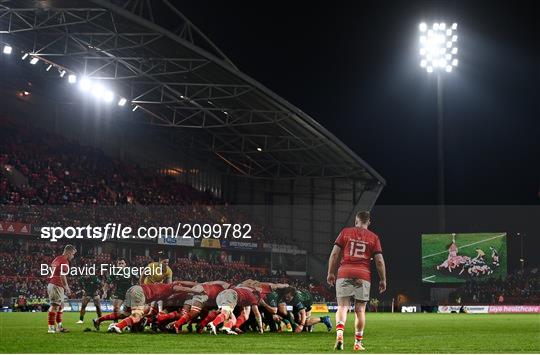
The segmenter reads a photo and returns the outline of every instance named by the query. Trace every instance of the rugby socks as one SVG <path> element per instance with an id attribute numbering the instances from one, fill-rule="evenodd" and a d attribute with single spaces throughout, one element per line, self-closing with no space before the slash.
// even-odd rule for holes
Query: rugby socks
<path id="1" fill-rule="evenodd" d="M 246 319 L 243 313 L 237 318 L 237 320 L 235 326 L 235 328 L 241 328 L 241 327 L 246 320 Z"/>
<path id="2" fill-rule="evenodd" d="M 159 324 L 167 323 L 178 318 L 179 317 L 179 313 L 176 311 L 173 312 L 165 314 L 159 314 L 157 317 L 156 322 Z"/>
<path id="3" fill-rule="evenodd" d="M 62 328 L 63 309 L 63 307 L 60 307 L 57 313 L 56 314 L 56 321 L 58 328 Z"/>
<path id="4" fill-rule="evenodd" d="M 204 328 L 209 323 L 215 319 L 220 312 L 216 310 L 209 312 L 207 316 L 200 322 L 199 326 Z"/>
<path id="5" fill-rule="evenodd" d="M 84 320 L 85 310 L 86 309 L 81 309 L 80 312 L 80 318 L 79 316 L 80 321 L 83 321 Z"/>
<path id="6" fill-rule="evenodd" d="M 217 327 L 217 326 L 225 321 L 227 317 L 226 314 L 222 313 L 221 313 L 212 321 L 213 325 Z"/>
<path id="7" fill-rule="evenodd" d="M 188 312 L 184 309 L 182 309 L 182 315 L 180 318 L 175 324 L 178 328 L 185 324 L 189 322 L 200 313 L 201 309 L 202 308 L 192 306 L 190 310 L 190 312 Z"/>
<path id="8" fill-rule="evenodd" d="M 361 343 L 363 339 L 363 331 L 359 331 L 355 332 L 355 343 Z"/>
<path id="9" fill-rule="evenodd" d="M 342 322 L 338 322 L 336 326 L 336 338 L 341 339 L 343 339 L 344 327 L 344 323 Z"/>
<path id="10" fill-rule="evenodd" d="M 226 321 L 223 327 L 223 329 L 227 329 L 230 330 L 234 324 L 232 320 L 227 320 L 229 321 Z"/>
<path id="11" fill-rule="evenodd" d="M 121 329 L 123 329 L 127 326 L 129 326 L 133 325 L 133 319 L 131 317 L 127 317 L 117 324 L 117 327 Z"/>
<path id="12" fill-rule="evenodd" d="M 54 329 L 56 317 L 56 312 L 49 311 L 48 314 L 48 323 L 50 330 L 52 326 L 53 330 Z"/>
<path id="13" fill-rule="evenodd" d="M 119 314 L 115 312 L 99 317 L 97 321 L 99 323 L 100 323 L 104 321 L 113 321 L 119 318 Z"/>

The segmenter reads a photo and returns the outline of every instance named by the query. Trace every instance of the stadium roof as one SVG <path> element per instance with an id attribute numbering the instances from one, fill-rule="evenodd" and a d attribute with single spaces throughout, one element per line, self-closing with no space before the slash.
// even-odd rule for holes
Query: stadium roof
<path id="1" fill-rule="evenodd" d="M 194 149 L 216 157 L 229 168 L 229 173 L 256 178 L 343 177 L 384 184 L 384 179 L 344 144 L 308 115 L 239 70 L 234 63 L 168 0 L 0 0 L 0 41 L 69 72 L 108 82 L 120 93 L 129 98 L 137 109 L 131 116 L 132 120 L 161 127 L 169 131 L 178 149 Z"/>

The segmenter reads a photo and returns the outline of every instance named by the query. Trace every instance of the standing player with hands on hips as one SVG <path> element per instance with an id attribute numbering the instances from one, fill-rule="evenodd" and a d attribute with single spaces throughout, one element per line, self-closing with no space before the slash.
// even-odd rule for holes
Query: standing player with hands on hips
<path id="1" fill-rule="evenodd" d="M 329 259 L 327 282 L 336 286 L 336 295 L 338 306 L 336 314 L 336 339 L 335 350 L 343 350 L 344 344 L 343 336 L 349 305 L 353 297 L 355 301 L 355 340 L 353 350 L 365 350 L 362 343 L 365 323 L 365 310 L 366 304 L 369 300 L 371 279 L 371 259 L 374 259 L 380 280 L 379 285 L 379 292 L 383 293 L 386 289 L 386 271 L 379 237 L 368 229 L 370 222 L 370 215 L 369 211 L 357 212 L 354 227 L 348 227 L 343 229 L 336 240 Z M 341 260 L 336 278 L 336 271 L 339 259 Z"/>

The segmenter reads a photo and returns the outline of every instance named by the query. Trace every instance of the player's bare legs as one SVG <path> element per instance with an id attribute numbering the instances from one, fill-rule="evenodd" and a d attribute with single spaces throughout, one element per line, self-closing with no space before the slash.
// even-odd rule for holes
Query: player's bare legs
<path id="1" fill-rule="evenodd" d="M 343 336 L 345 326 L 347 317 L 347 313 L 350 305 L 350 297 L 337 297 L 338 307 L 336 313 L 336 339 L 335 350 L 343 350 L 344 345 Z"/>
<path id="2" fill-rule="evenodd" d="M 100 301 L 100 296 L 96 296 L 93 298 L 93 302 L 96 308 L 96 312 L 98 317 L 101 317 L 102 315 L 102 313 Z"/>
<path id="3" fill-rule="evenodd" d="M 355 341 L 354 350 L 365 350 L 362 344 L 364 327 L 365 325 L 365 314 L 366 302 L 357 300 L 355 303 Z"/>
<path id="4" fill-rule="evenodd" d="M 240 329 L 244 322 L 249 319 L 250 314 L 251 310 L 251 306 L 245 306 L 247 307 L 243 307 L 243 309 L 241 313 L 237 319 L 234 326 L 234 331 L 238 333 L 241 333 L 242 331 Z"/>
<path id="5" fill-rule="evenodd" d="M 201 311 L 203 306 L 200 302 L 194 300 L 192 305 L 184 304 L 182 312 L 182 316 L 174 323 L 174 326 L 176 333 L 180 333 L 183 325 L 186 324 L 193 319 L 197 318 Z"/>
<path id="6" fill-rule="evenodd" d="M 222 323 L 224 323 L 222 330 L 228 334 L 236 335 L 237 333 L 231 330 L 231 328 L 236 322 L 236 318 L 233 313 L 233 308 L 229 306 L 221 307 L 221 312 L 213 321 L 209 323 L 211 333 L 215 335 L 216 333 L 216 328 Z"/>
<path id="7" fill-rule="evenodd" d="M 121 299 L 114 299 L 113 304 L 113 309 L 112 313 L 102 316 L 93 320 L 94 327 L 99 331 L 99 327 L 102 321 L 112 321 L 114 322 L 120 319 L 122 319 L 128 316 L 129 316 L 129 314 L 121 311 L 121 305 L 123 304 L 123 300 Z"/>
<path id="8" fill-rule="evenodd" d="M 125 318 L 120 322 L 116 324 L 113 323 L 109 328 L 109 331 L 114 331 L 118 333 L 122 333 L 123 329 L 129 326 L 130 327 L 137 324 L 141 321 L 144 316 L 144 307 L 140 306 L 131 309 L 127 309 L 126 311 L 132 314 Z"/>
<path id="9" fill-rule="evenodd" d="M 80 311 L 80 314 L 79 321 L 76 323 L 80 324 L 84 323 L 84 315 L 85 317 L 86 308 L 90 300 L 90 297 L 85 295 L 82 299 Z"/>

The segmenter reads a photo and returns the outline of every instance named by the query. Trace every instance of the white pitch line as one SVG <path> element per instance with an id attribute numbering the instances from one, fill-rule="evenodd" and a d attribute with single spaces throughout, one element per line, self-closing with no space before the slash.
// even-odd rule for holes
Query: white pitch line
<path id="1" fill-rule="evenodd" d="M 492 237 L 479 241 L 468 244 L 462 246 L 458 246 L 458 249 L 460 249 L 471 246 L 477 244 L 487 241 L 506 236 L 506 233 L 502 234 Z M 432 254 L 424 256 L 421 258 L 423 259 L 441 254 L 448 253 L 448 252 L 446 249 L 445 251 L 439 252 Z"/>
<path id="2" fill-rule="evenodd" d="M 432 275 L 427 277 L 426 277 L 422 279 L 423 282 L 427 282 L 434 283 L 436 282 L 428 279 L 430 279 L 436 276 L 437 275 Z"/>

